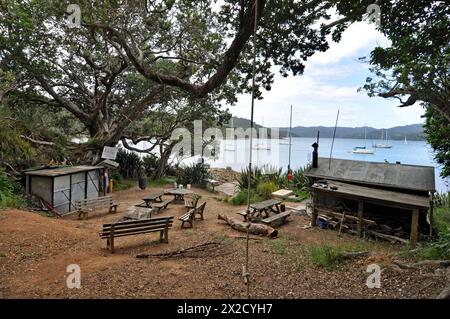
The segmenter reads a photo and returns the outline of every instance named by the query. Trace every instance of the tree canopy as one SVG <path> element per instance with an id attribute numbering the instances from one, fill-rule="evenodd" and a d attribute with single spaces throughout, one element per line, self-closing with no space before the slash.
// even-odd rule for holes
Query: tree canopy
<path id="1" fill-rule="evenodd" d="M 425 102 L 431 104 L 445 117 L 450 121 L 450 7 L 446 1 L 412 0 L 402 0 L 400 1 L 379 1 L 382 14 L 382 20 L 379 29 L 392 43 L 386 48 L 378 47 L 372 51 L 370 61 L 375 77 L 369 77 L 364 87 L 371 96 L 377 95 L 386 98 L 395 98 L 399 100 L 401 108 L 420 102 Z"/>

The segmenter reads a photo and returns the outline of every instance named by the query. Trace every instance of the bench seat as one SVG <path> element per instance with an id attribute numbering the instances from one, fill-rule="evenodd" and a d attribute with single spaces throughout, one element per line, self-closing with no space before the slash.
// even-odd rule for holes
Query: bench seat
<path id="1" fill-rule="evenodd" d="M 287 217 L 290 216 L 291 212 L 292 211 L 287 211 L 277 214 L 271 216 L 261 220 L 261 222 L 267 225 L 269 225 L 274 223 L 281 224 L 285 222 Z"/>
<path id="2" fill-rule="evenodd" d="M 173 216 L 168 217 L 163 217 L 138 220 L 127 221 L 114 223 L 110 224 L 104 224 L 101 232 L 99 232 L 100 239 L 107 239 L 107 248 L 110 248 L 112 254 L 114 251 L 114 238 L 119 237 L 135 235 L 148 233 L 153 232 L 160 232 L 160 241 L 163 242 L 168 243 L 168 230 L 172 227 L 173 221 Z"/>
<path id="3" fill-rule="evenodd" d="M 101 197 L 88 199 L 76 200 L 74 204 L 75 210 L 78 211 L 78 218 L 80 219 L 82 215 L 85 220 L 88 216 L 88 213 L 100 208 L 108 207 L 110 213 L 117 212 L 117 208 L 119 205 L 114 200 L 112 196 L 103 196 Z"/>

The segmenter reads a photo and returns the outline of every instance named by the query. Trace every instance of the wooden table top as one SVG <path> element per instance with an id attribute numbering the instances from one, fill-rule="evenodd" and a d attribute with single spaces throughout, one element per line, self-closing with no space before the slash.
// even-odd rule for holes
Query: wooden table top
<path id="1" fill-rule="evenodd" d="M 164 196 L 164 192 L 155 192 L 157 193 L 152 193 L 142 198 L 145 200 L 152 200 L 157 199 L 157 198 L 162 196 L 163 194 Z"/>
<path id="2" fill-rule="evenodd" d="M 257 210 L 261 210 L 267 208 L 268 208 L 281 203 L 283 201 L 274 199 L 270 199 L 268 200 L 257 203 L 251 204 L 250 207 Z"/>
<path id="3" fill-rule="evenodd" d="M 166 194 L 175 195 L 180 195 L 193 194 L 193 192 L 192 190 L 184 189 L 180 189 L 176 188 L 178 189 L 170 189 L 166 191 Z"/>

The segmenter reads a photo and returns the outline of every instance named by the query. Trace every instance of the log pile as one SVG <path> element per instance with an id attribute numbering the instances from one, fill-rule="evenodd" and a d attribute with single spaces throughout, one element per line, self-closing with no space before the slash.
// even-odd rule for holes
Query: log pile
<path id="1" fill-rule="evenodd" d="M 403 228 L 396 225 L 389 225 L 389 220 L 378 218 L 363 218 L 362 235 L 376 239 L 386 240 L 392 242 L 408 243 L 409 233 Z M 318 209 L 319 213 L 318 218 L 329 228 L 338 230 L 340 235 L 343 231 L 350 234 L 358 234 L 358 222 L 359 220 L 356 213 L 344 211 L 345 212 L 339 212 L 327 209 Z"/>

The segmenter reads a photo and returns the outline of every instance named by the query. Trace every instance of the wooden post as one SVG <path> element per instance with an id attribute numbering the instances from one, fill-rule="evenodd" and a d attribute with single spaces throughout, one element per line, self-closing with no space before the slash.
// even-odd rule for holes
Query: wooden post
<path id="1" fill-rule="evenodd" d="M 114 253 L 114 225 L 111 225 L 110 236 L 110 247 L 111 253 Z"/>
<path id="2" fill-rule="evenodd" d="M 361 237 L 362 237 L 363 227 L 364 222 L 363 219 L 363 214 L 364 202 L 361 200 L 359 200 L 358 203 L 358 215 L 357 228 L 358 236 Z"/>
<path id="3" fill-rule="evenodd" d="M 316 226 L 316 222 L 318 215 L 318 209 L 317 211 L 318 202 L 317 191 L 315 190 L 312 195 L 313 197 L 312 218 L 311 216 L 311 226 L 314 227 Z"/>
<path id="4" fill-rule="evenodd" d="M 431 237 L 433 234 L 433 219 L 434 201 L 434 194 L 431 194 L 430 206 L 429 211 L 429 226 L 430 224 L 429 231 L 429 236 Z"/>
<path id="5" fill-rule="evenodd" d="M 419 214 L 419 210 L 418 208 L 414 208 L 412 211 L 411 228 L 410 239 L 410 243 L 413 248 L 416 247 L 418 239 L 418 230 Z"/>

